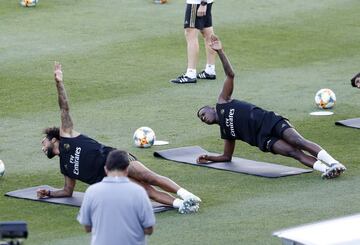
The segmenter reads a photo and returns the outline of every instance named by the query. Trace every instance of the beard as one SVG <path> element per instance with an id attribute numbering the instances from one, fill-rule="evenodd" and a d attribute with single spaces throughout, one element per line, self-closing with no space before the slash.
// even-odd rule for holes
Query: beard
<path id="1" fill-rule="evenodd" d="M 47 150 L 46 156 L 50 159 L 52 159 L 55 155 L 53 152 L 53 147 L 51 146 L 49 146 Z"/>

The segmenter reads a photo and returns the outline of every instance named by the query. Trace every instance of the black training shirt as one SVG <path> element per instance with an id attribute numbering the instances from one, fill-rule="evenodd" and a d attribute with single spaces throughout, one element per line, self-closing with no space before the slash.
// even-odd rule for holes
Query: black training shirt
<path id="1" fill-rule="evenodd" d="M 106 158 L 109 153 L 114 148 L 105 146 L 94 140 L 82 134 L 74 138 L 60 137 L 60 169 L 62 174 L 71 178 L 79 180 L 88 184 L 92 184 L 101 181 L 105 175 L 104 167 Z"/>
<path id="2" fill-rule="evenodd" d="M 254 105 L 244 101 L 234 99 L 230 102 L 221 104 L 216 104 L 216 109 L 219 120 L 221 139 L 235 140 L 239 139 L 248 143 L 254 146 L 258 146 L 258 142 L 257 135 L 262 124 L 266 111 Z"/>

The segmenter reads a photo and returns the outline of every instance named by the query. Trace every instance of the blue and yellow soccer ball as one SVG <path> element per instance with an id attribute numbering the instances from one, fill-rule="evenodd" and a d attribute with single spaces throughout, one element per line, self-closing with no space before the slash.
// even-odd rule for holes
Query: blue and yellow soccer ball
<path id="1" fill-rule="evenodd" d="M 336 96 L 334 92 L 330 89 L 326 88 L 323 88 L 318 91 L 315 96 L 315 102 L 319 108 L 325 109 L 329 109 L 333 107 L 335 105 L 336 101 Z"/>
<path id="2" fill-rule="evenodd" d="M 20 0 L 20 5 L 24 7 L 35 7 L 37 5 L 38 1 L 39 0 Z"/>
<path id="3" fill-rule="evenodd" d="M 153 130 L 151 128 L 147 127 L 140 127 L 134 132 L 133 139 L 134 145 L 137 147 L 144 148 L 148 148 L 152 146 L 154 144 L 155 140 L 155 134 Z"/>

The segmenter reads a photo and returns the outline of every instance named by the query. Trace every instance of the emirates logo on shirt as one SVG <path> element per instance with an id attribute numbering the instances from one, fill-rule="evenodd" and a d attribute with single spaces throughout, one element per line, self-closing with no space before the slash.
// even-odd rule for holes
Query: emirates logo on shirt
<path id="1" fill-rule="evenodd" d="M 81 147 L 76 147 L 75 153 L 73 157 L 73 155 L 70 155 L 70 164 L 73 164 L 74 165 L 73 169 L 73 173 L 76 175 L 79 175 L 79 164 L 81 149 Z"/>
<path id="2" fill-rule="evenodd" d="M 230 132 L 231 136 L 235 137 L 236 136 L 235 134 L 233 118 L 235 111 L 235 109 L 230 109 L 228 118 L 225 118 L 225 122 L 226 128 L 227 126 L 230 130 Z"/>

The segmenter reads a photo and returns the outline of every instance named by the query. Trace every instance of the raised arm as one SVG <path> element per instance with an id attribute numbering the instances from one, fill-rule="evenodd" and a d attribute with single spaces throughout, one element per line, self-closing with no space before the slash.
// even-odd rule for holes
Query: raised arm
<path id="1" fill-rule="evenodd" d="M 226 77 L 222 90 L 219 95 L 218 99 L 218 103 L 225 103 L 230 101 L 231 100 L 231 96 L 233 92 L 234 83 L 234 79 L 235 75 L 232 67 L 231 64 L 224 51 L 221 43 L 217 36 L 213 35 L 211 36 L 211 40 L 210 47 L 215 51 L 216 51 L 222 63 L 223 67 Z"/>
<path id="2" fill-rule="evenodd" d="M 63 81 L 63 76 L 61 64 L 57 62 L 55 62 L 54 69 L 54 77 L 56 84 L 58 95 L 58 101 L 60 109 L 61 115 L 61 119 L 60 136 L 69 137 L 75 137 L 77 133 L 73 129 L 73 123 L 71 117 L 70 117 L 68 100 L 66 92 Z"/>

